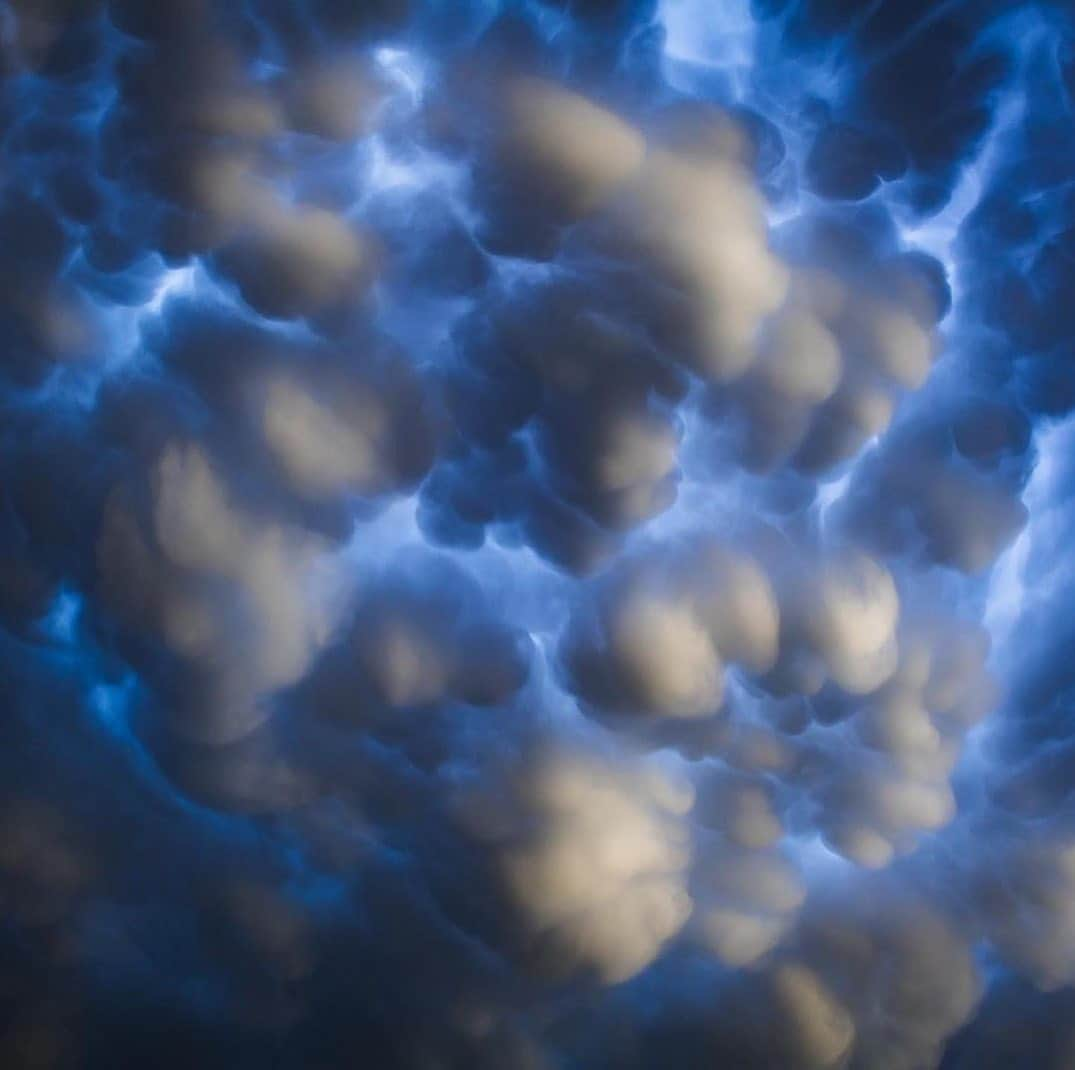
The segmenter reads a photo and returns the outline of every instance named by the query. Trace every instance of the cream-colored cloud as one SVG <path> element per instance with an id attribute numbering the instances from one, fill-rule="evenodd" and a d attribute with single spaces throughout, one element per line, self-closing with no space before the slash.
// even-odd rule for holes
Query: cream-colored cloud
<path id="1" fill-rule="evenodd" d="M 327 543 L 307 532 L 248 515 L 233 501 L 212 462 L 199 445 L 174 443 L 164 450 L 153 470 L 147 491 L 117 491 L 110 500 L 98 542 L 98 560 L 104 596 L 131 628 L 149 628 L 185 669 L 164 671 L 168 694 L 161 697 L 177 732 L 210 742 L 228 742 L 247 734 L 268 715 L 267 701 L 274 691 L 299 679 L 330 634 L 340 613 L 345 585 L 335 570 Z M 147 514 L 135 504 L 148 491 L 150 506 Z"/>
<path id="2" fill-rule="evenodd" d="M 627 980 L 650 964 L 689 917 L 692 902 L 686 886 L 691 844 L 683 817 L 693 797 L 687 785 L 677 785 L 657 771 L 557 747 L 536 754 L 512 774 L 498 795 L 478 803 L 470 813 L 470 830 L 491 849 L 503 892 L 521 930 L 510 939 L 532 969 L 557 978 L 581 972 L 595 975 L 605 985 Z M 498 810 L 495 818 L 484 813 L 490 804 Z"/>

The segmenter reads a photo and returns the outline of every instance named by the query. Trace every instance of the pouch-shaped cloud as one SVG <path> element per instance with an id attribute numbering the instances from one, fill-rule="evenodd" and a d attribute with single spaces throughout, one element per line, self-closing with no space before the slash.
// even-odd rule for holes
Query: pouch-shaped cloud
<path id="1" fill-rule="evenodd" d="M 701 822 L 738 847 L 759 851 L 775 846 L 782 837 L 783 806 L 793 815 L 800 834 L 820 835 L 830 848 L 864 868 L 883 868 L 916 849 L 922 834 L 944 828 L 956 815 L 956 796 L 951 781 L 967 732 L 996 705 L 998 689 L 985 664 L 990 649 L 987 635 L 974 624 L 916 604 L 895 618 L 895 589 L 887 572 L 862 574 L 882 579 L 880 603 L 849 609 L 871 584 L 842 585 L 856 574 L 852 568 L 833 588 L 848 598 L 835 599 L 837 623 L 846 608 L 849 629 L 864 645 L 851 661 L 857 669 L 848 676 L 828 674 L 823 653 L 842 631 L 822 607 L 797 619 L 810 625 L 797 635 L 794 622 L 781 631 L 781 653 L 776 673 L 733 679 L 721 718 L 648 729 L 646 739 L 675 747 L 693 758 L 718 758 L 738 773 L 706 774 L 697 811 Z M 831 564 L 806 579 L 823 587 L 832 577 Z M 855 648 L 845 633 L 840 656 Z M 868 647 L 880 641 L 884 656 L 870 654 Z M 775 922 L 769 926 L 775 938 L 783 929 Z"/>
<path id="2" fill-rule="evenodd" d="M 269 78 L 270 67 L 258 70 L 235 42 L 212 30 L 218 14 L 201 5 L 160 18 L 159 25 L 133 11 L 118 17 L 152 42 L 121 57 L 117 94 L 105 110 L 101 141 L 108 178 L 143 199 L 141 218 L 127 228 L 131 243 L 149 243 L 176 260 L 211 250 L 216 269 L 236 284 L 244 299 L 263 315 L 283 318 L 319 314 L 345 306 L 359 296 L 371 277 L 376 258 L 371 241 L 338 211 L 297 195 L 303 169 L 292 130 L 307 131 L 327 139 L 354 140 L 368 131 L 377 97 L 369 63 L 337 57 L 331 62 L 312 62 L 307 75 L 298 81 Z"/>
<path id="3" fill-rule="evenodd" d="M 306 373 L 289 376 L 286 371 L 270 372 L 261 385 L 251 385 L 249 393 L 263 440 L 270 455 L 298 493 L 318 500 L 345 492 L 372 496 L 408 484 L 421 472 L 430 452 L 428 436 L 422 425 L 422 397 L 403 369 L 389 366 L 369 378 L 341 376 L 329 389 Z"/>
<path id="4" fill-rule="evenodd" d="M 498 179 L 512 184 L 511 196 L 528 205 L 527 212 L 544 209 L 554 222 L 574 222 L 590 214 L 640 168 L 645 152 L 644 137 L 627 123 L 582 96 L 538 79 L 519 78 L 508 82 L 500 103 L 503 111 L 495 147 L 498 165 Z"/>
<path id="5" fill-rule="evenodd" d="M 214 419 L 214 434 L 245 469 L 251 482 L 259 474 L 263 499 L 329 506 L 356 497 L 371 499 L 410 487 L 424 474 L 433 457 L 434 443 L 426 389 L 407 357 L 383 339 L 363 331 L 330 345 L 314 340 L 281 339 L 262 326 L 239 324 L 219 312 L 207 314 L 180 302 L 172 312 L 170 331 L 159 339 L 159 356 L 168 369 L 195 388 Z M 137 379 L 132 379 L 124 405 L 144 410 Z M 130 422 L 119 429 L 129 439 Z"/>
<path id="6" fill-rule="evenodd" d="M 937 355 L 938 343 L 932 329 L 939 315 L 934 281 L 927 268 L 906 254 L 887 257 L 880 253 L 863 263 L 862 254 L 835 256 L 826 245 L 827 231 L 801 237 L 805 251 L 796 250 L 787 302 L 761 329 L 754 366 L 736 382 L 710 389 L 705 405 L 723 442 L 722 450 L 752 471 L 765 472 L 788 463 L 807 475 L 817 475 L 853 457 L 867 441 L 887 429 L 901 395 L 922 386 Z M 827 250 L 827 257 L 819 259 L 814 246 Z"/>
<path id="7" fill-rule="evenodd" d="M 385 88 L 369 68 L 356 58 L 342 56 L 333 61 L 319 60 L 301 71 L 281 80 L 280 87 L 290 120 L 298 130 L 343 143 L 353 142 L 366 132 L 378 105 L 383 99 Z"/>
<path id="8" fill-rule="evenodd" d="M 986 858 L 973 886 L 975 904 L 982 913 L 987 930 L 1000 953 L 1048 992 L 1070 984 L 1075 974 L 1075 910 L 1072 905 L 1072 887 L 1075 880 L 1075 854 L 1069 837 L 1059 831 L 1038 830 L 1034 834 L 1013 839 L 1004 836 L 995 852 Z"/>
<path id="9" fill-rule="evenodd" d="M 725 842 L 716 842 L 705 848 L 693 874 L 692 889 L 696 905 L 692 923 L 699 941 L 727 966 L 740 967 L 751 965 L 773 950 L 793 925 L 795 916 L 805 900 L 806 890 L 794 867 L 776 851 L 745 848 Z"/>
<path id="10" fill-rule="evenodd" d="M 901 145 L 889 131 L 841 123 L 833 123 L 822 127 L 806 161 L 807 174 L 812 187 L 823 195 L 835 200 L 859 200 L 873 192 L 882 180 L 896 178 L 906 169 L 906 159 Z"/>
<path id="11" fill-rule="evenodd" d="M 847 1066 L 882 1067 L 904 1070 L 937 1065 L 949 1039 L 966 1023 L 976 1009 L 982 986 L 968 940 L 954 921 L 906 886 L 882 879 L 863 882 L 853 878 L 842 887 L 819 895 L 806 908 L 783 946 L 770 959 L 708 990 L 708 1005 L 696 1000 L 659 1020 L 651 1042 L 637 1057 L 636 1065 L 647 1065 L 670 1053 L 693 1068 L 724 1062 L 757 1070 L 778 1065 L 833 1070 Z"/>
<path id="12" fill-rule="evenodd" d="M 779 656 L 767 683 L 779 693 L 816 693 L 828 678 L 850 693 L 868 693 L 882 684 L 894 671 L 897 655 L 896 632 L 900 610 L 899 596 L 890 572 L 876 560 L 856 550 L 837 550 L 816 561 L 807 556 L 793 557 L 780 565 L 776 585 L 782 610 Z"/>
<path id="13" fill-rule="evenodd" d="M 754 360 L 756 333 L 763 319 L 781 305 L 787 289 L 787 271 L 768 247 L 766 228 L 760 204 L 747 175 L 734 160 L 717 157 L 701 161 L 655 149 L 638 176 L 612 205 L 601 241 L 631 257 L 640 257 L 643 269 L 653 271 L 667 289 L 652 288 L 650 301 L 656 333 L 669 350 L 705 379 L 724 380 L 740 374 Z"/>
<path id="14" fill-rule="evenodd" d="M 465 316 L 454 336 L 461 367 L 448 373 L 454 415 L 468 448 L 459 450 L 458 472 L 429 487 L 429 532 L 470 544 L 490 520 L 522 521 L 528 538 L 556 562 L 577 571 L 589 570 L 619 544 L 614 533 L 636 527 L 669 508 L 675 500 L 681 434 L 668 403 L 679 401 L 693 374 L 709 386 L 702 408 L 720 461 L 727 457 L 760 474 L 787 463 L 810 477 L 846 460 L 887 427 L 901 394 L 921 386 L 936 356 L 937 283 L 930 261 L 886 246 L 830 254 L 819 271 L 816 252 L 834 228 L 821 226 L 785 241 L 795 256 L 787 263 L 771 248 L 761 199 L 754 188 L 732 120 L 721 111 L 660 115 L 640 159 L 633 153 L 607 182 L 591 178 L 601 163 L 615 169 L 618 154 L 601 158 L 599 133 L 552 153 L 538 135 L 520 149 L 510 138 L 515 126 L 490 104 L 515 161 L 489 167 L 498 182 L 513 165 L 541 179 L 544 190 L 575 189 L 579 203 L 554 219 L 563 226 L 557 261 L 548 271 L 508 273 L 485 288 L 496 315 Z M 509 462 L 511 478 L 494 481 L 487 495 L 504 504 L 481 519 L 451 506 L 458 482 L 489 477 L 486 450 L 502 451 L 514 432 L 514 448 L 532 439 L 540 463 L 523 477 L 519 460 Z M 582 99 L 525 79 L 520 90 L 531 123 L 604 123 L 622 141 L 630 127 Z M 530 197 L 510 182 L 488 185 L 480 168 L 476 199 L 500 221 L 502 204 L 535 226 L 542 217 Z M 546 255 L 524 245 L 512 251 Z"/>
<path id="15" fill-rule="evenodd" d="M 807 587 L 810 604 L 804 623 L 807 643 L 823 660 L 832 679 L 847 691 L 856 692 L 871 690 L 888 677 L 894 668 L 896 656 L 894 634 L 899 612 L 899 601 L 894 582 L 883 566 L 865 556 L 850 556 L 845 559 L 824 563 L 818 576 Z"/>
<path id="16" fill-rule="evenodd" d="M 594 224 L 580 240 L 601 254 L 612 254 L 628 268 L 649 273 L 639 312 L 670 353 L 706 378 L 725 379 L 740 373 L 752 360 L 755 333 L 762 319 L 781 305 L 787 284 L 787 272 L 768 248 L 761 202 L 736 154 L 738 146 L 729 144 L 727 153 L 693 150 L 721 145 L 721 139 L 706 137 L 707 125 L 676 149 L 647 144 L 642 133 L 587 99 L 534 79 L 517 79 L 504 87 L 488 180 L 478 191 L 492 199 L 495 234 L 505 233 L 510 251 L 547 253 L 547 226 L 589 220 Z M 712 126 L 727 130 L 727 123 L 718 112 Z"/>
<path id="17" fill-rule="evenodd" d="M 312 807 L 321 793 L 321 783 L 305 749 L 298 745 L 294 737 L 281 730 L 276 721 L 270 719 L 232 741 L 225 743 L 204 740 L 170 732 L 157 730 L 148 737 L 156 762 L 178 789 L 195 800 L 222 812 L 259 815 L 290 813 Z"/>
<path id="18" fill-rule="evenodd" d="M 298 680 L 329 635 L 340 604 L 339 574 L 334 574 L 328 544 L 304 531 L 248 516 L 234 506 L 212 462 L 197 445 L 177 442 L 166 448 L 145 481 L 117 489 L 107 506 L 97 546 L 102 596 L 125 624 L 135 658 L 154 684 L 175 732 L 207 742 L 230 742 L 248 733 L 269 715 L 268 701 L 274 691 Z"/>
<path id="19" fill-rule="evenodd" d="M 97 355 L 100 339 L 91 308 L 78 291 L 58 275 L 70 251 L 70 241 L 64 229 L 44 204 L 12 187 L 0 201 L 0 228 L 7 237 L 0 258 L 0 320 L 6 340 L 0 363 L 0 374 L 10 382 L 27 385 L 40 381 L 55 364 Z"/>
<path id="20" fill-rule="evenodd" d="M 692 906 L 685 882 L 691 847 L 683 815 L 691 808 L 692 790 L 653 767 L 611 765 L 604 757 L 555 745 L 542 749 L 513 772 L 493 794 L 466 807 L 471 834 L 487 844 L 508 905 L 520 928 L 513 941 L 526 962 L 541 975 L 557 979 L 583 971 L 605 984 L 622 983 L 646 967 L 687 920 Z"/>
<path id="21" fill-rule="evenodd" d="M 770 788 L 765 779 L 722 770 L 710 773 L 700 784 L 694 815 L 701 824 L 717 830 L 732 843 L 745 849 L 760 850 L 773 846 L 780 838 L 783 832 L 780 819 L 775 811 Z"/>
<path id="22" fill-rule="evenodd" d="M 985 464 L 977 464 L 954 449 L 949 429 L 942 424 L 911 424 L 901 428 L 857 470 L 843 508 L 847 511 L 843 522 L 857 535 L 886 554 L 903 553 L 919 556 L 968 573 L 983 573 L 1025 524 L 1026 512 L 1010 474 L 990 471 L 1003 457 L 986 455 Z M 965 449 L 971 453 L 988 448 L 970 441 L 964 420 L 959 433 Z"/>
<path id="23" fill-rule="evenodd" d="M 593 606 L 583 604 L 564 637 L 560 653 L 568 678 L 594 710 L 615 714 L 691 718 L 717 714 L 723 702 L 724 660 L 736 661 L 763 672 L 775 659 L 779 614 L 765 573 L 748 556 L 700 539 L 694 544 L 676 548 L 666 561 L 654 552 L 607 575 L 596 583 Z"/>
<path id="24" fill-rule="evenodd" d="M 521 523 L 529 540 L 550 558 L 575 571 L 585 571 L 618 543 L 620 534 L 641 525 L 672 504 L 678 479 L 677 452 L 681 432 L 672 405 L 683 393 L 682 379 L 661 361 L 643 335 L 622 319 L 623 297 L 607 285 L 590 293 L 584 280 L 572 273 L 530 286 L 492 289 L 487 310 L 460 321 L 455 338 L 457 359 L 442 372 L 452 422 L 451 461 L 422 491 L 430 532 L 476 528 L 479 542 L 486 524 L 496 521 Z"/>
<path id="25" fill-rule="evenodd" d="M 318 207 L 293 207 L 269 203 L 236 233 L 218 252 L 213 261 L 228 278 L 234 279 L 245 301 L 266 316 L 284 318 L 312 314 L 342 307 L 360 295 L 371 276 L 375 255 L 342 217 Z"/>
<path id="26" fill-rule="evenodd" d="M 342 628 L 309 682 L 313 706 L 326 715 L 350 722 L 376 721 L 379 714 L 456 702 L 493 707 L 509 702 L 527 678 L 531 644 L 528 636 L 501 618 L 480 586 L 462 570 L 440 558 L 419 556 L 398 563 L 359 591 L 351 622 Z"/>
<path id="27" fill-rule="evenodd" d="M 833 1030 L 818 1037 L 822 1053 L 848 1034 L 847 1017 L 854 1023 L 852 1064 L 910 1069 L 921 1065 L 936 1065 L 948 1037 L 970 1017 L 979 997 L 981 985 L 967 939 L 952 922 L 921 899 L 896 885 L 877 886 L 859 885 L 851 901 L 838 895 L 818 903 L 803 919 L 791 961 L 813 973 L 818 987 L 817 1009 L 831 1010 Z M 807 982 L 806 975 L 792 974 L 797 980 L 787 992 L 787 977 L 777 990 L 794 1008 L 806 994 L 798 989 Z M 804 1041 L 812 1035 L 803 1028 Z"/>
<path id="28" fill-rule="evenodd" d="M 855 1036 L 854 1020 L 848 1011 L 833 995 L 819 975 L 801 964 L 789 962 L 776 967 L 771 976 L 773 1002 L 777 1011 L 779 1044 L 796 1065 L 813 1068 L 838 1066 L 851 1049 Z"/>
<path id="29" fill-rule="evenodd" d="M 797 773 L 817 802 L 817 826 L 833 848 L 868 869 L 887 866 L 895 856 L 913 850 L 922 832 L 942 828 L 956 816 L 955 796 L 949 780 L 958 759 L 965 733 L 995 705 L 996 687 L 984 664 L 989 650 L 988 637 L 979 628 L 936 612 L 922 615 L 910 614 L 901 624 L 896 642 L 900 653 L 885 681 L 861 697 L 852 690 L 850 700 L 825 691 L 813 699 L 815 714 L 828 715 L 830 706 L 841 708 L 868 751 L 858 751 L 841 735 L 827 740 L 823 734 L 803 736 Z"/>

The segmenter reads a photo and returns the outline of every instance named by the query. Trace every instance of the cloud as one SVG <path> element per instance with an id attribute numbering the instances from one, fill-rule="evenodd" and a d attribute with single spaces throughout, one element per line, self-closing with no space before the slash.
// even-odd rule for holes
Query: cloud
<path id="1" fill-rule="evenodd" d="M 330 1065 L 346 1050 L 374 1066 L 947 1067 L 1064 1062 L 1072 964 L 1071 879 L 1070 463 L 1071 29 L 1060 4 L 885 6 L 857 13 L 809 0 L 703 6 L 645 1 L 418 4 L 407 2 L 15 0 L 0 6 L 0 134 L 4 147 L 0 264 L 0 979 L 11 1014 L 4 1065 Z"/>
<path id="2" fill-rule="evenodd" d="M 806 891 L 794 867 L 777 852 L 760 849 L 748 849 L 725 843 L 712 846 L 693 875 L 697 906 L 692 923 L 698 934 L 698 940 L 721 961 L 731 967 L 749 967 L 775 948 L 790 928 L 806 896 Z"/>
<path id="3" fill-rule="evenodd" d="M 369 272 L 371 255 L 343 219 L 328 211 L 314 207 L 295 209 L 274 206 L 263 211 L 220 250 L 214 261 L 224 274 L 235 281 L 243 298 L 264 315 L 281 318 L 315 313 L 355 298 L 362 290 Z"/>
<path id="4" fill-rule="evenodd" d="M 281 89 L 286 100 L 289 114 L 296 129 L 342 143 L 353 142 L 368 131 L 377 107 L 381 102 L 384 90 L 374 73 L 366 65 L 349 57 L 341 57 L 334 61 L 325 62 L 321 60 L 292 77 L 282 80 Z"/>
<path id="5" fill-rule="evenodd" d="M 853 906 L 838 901 L 822 905 L 816 913 L 806 919 L 798 936 L 800 961 L 815 973 L 831 997 L 815 996 L 834 1016 L 834 1027 L 820 1051 L 835 1049 L 847 1032 L 846 1015 L 854 1022 L 854 1061 L 896 1067 L 937 1064 L 947 1038 L 970 1017 L 979 999 L 981 985 L 968 944 L 958 929 L 924 902 L 892 885 L 882 886 L 856 898 Z"/>
<path id="6" fill-rule="evenodd" d="M 492 708 L 508 702 L 526 681 L 529 669 L 530 637 L 501 617 L 488 595 L 466 572 L 444 559 L 431 555 L 402 559 L 359 590 L 349 622 L 345 622 L 310 681 L 314 706 L 327 715 L 358 723 L 410 709 L 432 709 L 444 703 L 457 702 Z"/>
<path id="7" fill-rule="evenodd" d="M 249 732 L 270 714 L 266 704 L 272 692 L 299 679 L 331 632 L 336 598 L 316 597 L 339 583 L 323 540 L 284 525 L 260 525 L 234 507 L 210 460 L 197 445 L 175 443 L 166 448 L 143 483 L 116 489 L 106 509 L 97 545 L 103 598 L 130 630 L 135 651 L 150 636 L 160 647 L 145 650 L 145 670 L 158 682 L 175 731 L 206 742 L 230 742 Z"/>
<path id="8" fill-rule="evenodd" d="M 599 710 L 630 715 L 691 718 L 715 715 L 723 703 L 724 660 L 740 662 L 756 670 L 765 670 L 775 659 L 779 614 L 768 578 L 751 558 L 710 540 L 699 540 L 664 558 L 655 552 L 605 575 L 594 587 L 594 605 L 582 605 L 564 638 L 561 655 L 566 672 L 582 697 Z"/>
<path id="9" fill-rule="evenodd" d="M 949 428 L 936 424 L 902 426 L 857 472 L 845 503 L 847 527 L 886 554 L 909 554 L 970 573 L 983 573 L 1016 536 L 1027 518 L 1025 510 L 1008 475 L 989 471 L 996 460 L 978 464 L 952 448 Z M 966 452 L 991 451 L 988 446 L 977 447 L 970 439 L 965 417 L 957 430 Z M 989 434 L 985 412 L 977 434 Z"/>
<path id="10" fill-rule="evenodd" d="M 813 693 L 829 678 L 851 694 L 869 693 L 885 682 L 894 670 L 897 656 L 896 629 L 900 611 L 899 595 L 891 574 L 879 562 L 858 551 L 844 551 L 817 562 L 802 561 L 789 579 L 784 599 L 787 610 L 784 619 L 780 658 L 772 676 L 777 688 Z"/>
<path id="11" fill-rule="evenodd" d="M 510 778 L 485 814 L 486 799 L 473 804 L 472 833 L 489 844 L 508 904 L 518 914 L 520 952 L 532 968 L 555 979 L 581 970 L 605 984 L 622 983 L 645 968 L 686 921 L 692 907 L 685 880 L 691 845 L 682 817 L 691 806 L 691 789 L 655 769 L 612 766 L 602 757 L 555 747 L 541 752 Z"/>

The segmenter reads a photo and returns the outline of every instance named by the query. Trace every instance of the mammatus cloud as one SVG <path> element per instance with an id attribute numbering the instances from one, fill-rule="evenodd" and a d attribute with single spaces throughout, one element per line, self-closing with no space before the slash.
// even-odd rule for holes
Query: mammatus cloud
<path id="1" fill-rule="evenodd" d="M 510 904 L 519 915 L 521 952 L 534 969 L 555 977 L 577 971 L 592 973 L 605 985 L 626 981 L 649 965 L 691 914 L 691 900 L 684 881 L 691 851 L 683 816 L 693 801 L 690 787 L 649 768 L 612 768 L 600 755 L 549 752 L 538 755 L 505 786 L 503 794 L 471 803 L 473 834 L 487 842 L 496 855 L 493 864 Z"/>
<path id="2" fill-rule="evenodd" d="M 776 658 L 779 612 L 770 584 L 758 565 L 749 557 L 705 539 L 695 544 L 665 552 L 655 551 L 598 582 L 594 604 L 585 603 L 564 636 L 564 667 L 585 700 L 610 712 L 677 718 L 694 718 L 717 714 L 724 701 L 724 661 L 740 662 L 759 672 L 769 668 Z"/>
<path id="3" fill-rule="evenodd" d="M 120 614 L 135 646 L 156 640 L 164 650 L 147 652 L 146 676 L 160 678 L 177 732 L 210 742 L 234 742 L 270 714 L 264 704 L 274 691 L 298 680 L 332 630 L 341 580 L 321 539 L 281 525 L 264 524 L 233 509 L 209 459 L 197 445 L 175 444 L 164 449 L 145 486 L 126 492 L 121 487 L 106 503 L 97 547 L 102 601 Z M 134 502 L 145 498 L 142 510 Z"/>
<path id="4" fill-rule="evenodd" d="M 1048 0 L 989 6 L 668 0 L 470 2 L 0 0 L 0 677 L 0 984 L 5 1002 L 4 1067 L 338 1065 L 343 1055 L 383 1067 L 693 1066 L 871 1068 L 1068 1065 L 1075 954 L 1071 820 L 1071 436 L 1073 40 L 1070 13 Z"/>

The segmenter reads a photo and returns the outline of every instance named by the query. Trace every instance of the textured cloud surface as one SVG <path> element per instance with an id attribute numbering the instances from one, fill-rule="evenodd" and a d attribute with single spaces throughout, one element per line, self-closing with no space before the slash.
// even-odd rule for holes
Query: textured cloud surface
<path id="1" fill-rule="evenodd" d="M 834 3 L 829 0 L 245 0 L 0 0 L 0 1066 L 21 1070 L 112 1070 L 117 1067 L 686 1068 L 901 1070 L 1075 1066 L 1070 1018 L 1075 967 L 1075 423 L 1075 22 L 1054 0 Z"/>

